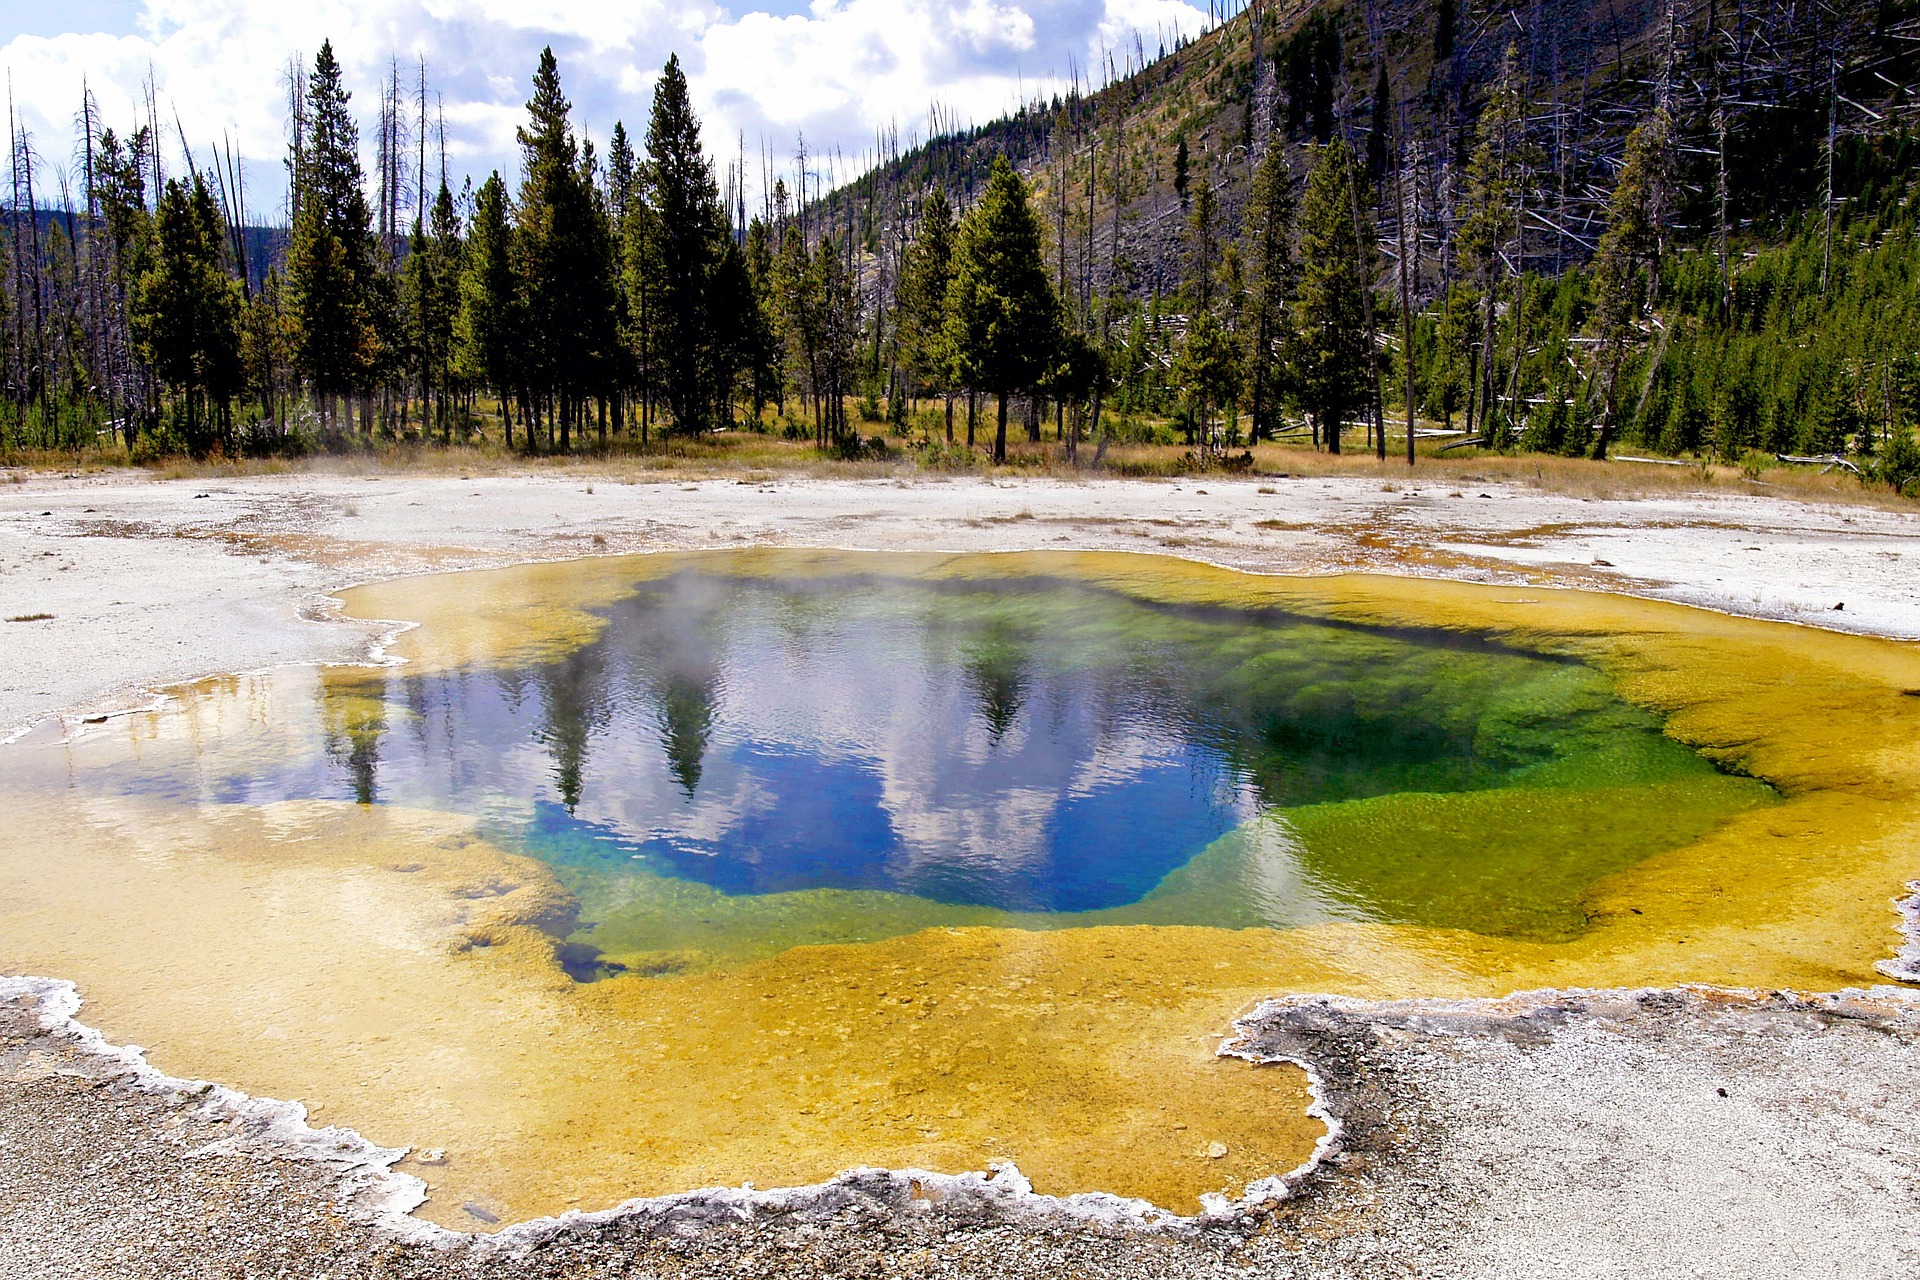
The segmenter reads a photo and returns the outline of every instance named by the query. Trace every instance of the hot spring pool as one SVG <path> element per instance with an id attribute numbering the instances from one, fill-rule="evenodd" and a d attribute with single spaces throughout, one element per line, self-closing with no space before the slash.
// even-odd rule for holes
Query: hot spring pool
<path id="1" fill-rule="evenodd" d="M 312 1102 L 319 1118 L 436 1153 L 410 1165 L 436 1188 L 429 1216 L 458 1226 L 702 1185 L 813 1182 L 859 1162 L 958 1171 L 1012 1158 L 1042 1191 L 1135 1194 L 1177 1211 L 1299 1163 L 1316 1137 L 1298 1072 L 1212 1058 L 1231 1016 L 1266 993 L 1468 994 L 1542 985 L 1844 971 L 1866 944 L 1796 927 L 1822 878 L 1804 851 L 1835 833 L 1833 750 L 1807 755 L 1821 697 L 1872 696 L 1873 683 L 1820 651 L 1875 644 L 1564 592 L 1517 596 L 1437 584 L 1279 582 L 1128 556 L 902 557 L 756 552 L 607 560 L 384 585 L 349 595 L 354 613 L 420 621 L 397 645 L 403 665 L 283 670 L 196 686 L 170 707 L 61 740 L 52 731 L 7 749 L 11 829 L 0 842 L 0 965 L 79 979 L 92 1023 L 151 1047 L 161 1067 Z M 1842 897 L 1876 883 L 1875 810 L 1850 813 Z"/>

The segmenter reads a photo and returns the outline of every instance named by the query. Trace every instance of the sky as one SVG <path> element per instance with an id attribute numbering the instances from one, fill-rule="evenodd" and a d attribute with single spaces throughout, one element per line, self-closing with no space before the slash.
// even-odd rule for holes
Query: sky
<path id="1" fill-rule="evenodd" d="M 728 5 L 706 0 L 8 0 L 0 17 L 0 60 L 15 108 L 40 157 L 37 197 L 56 203 L 62 174 L 72 180 L 82 82 L 92 89 L 105 123 L 127 133 L 136 122 L 147 76 L 157 85 L 170 171 L 180 171 L 182 130 L 203 167 L 213 141 L 230 136 L 246 162 L 248 207 L 257 221 L 283 217 L 287 65 L 330 40 L 345 70 L 369 159 L 380 88 L 393 57 L 411 69 L 424 57 L 430 88 L 443 102 L 449 169 L 454 176 L 518 175 L 514 139 L 540 48 L 553 46 L 578 129 L 602 147 L 617 118 L 642 137 L 655 81 L 669 53 L 677 53 L 689 77 L 709 148 L 732 159 L 744 135 L 751 186 L 757 190 L 762 140 L 785 168 L 802 133 L 812 153 L 856 157 L 870 149 L 877 130 L 894 127 L 904 143 L 926 134 L 931 105 L 963 123 L 985 122 L 1099 64 L 1109 49 L 1123 70 L 1138 32 L 1149 57 L 1179 31 L 1197 34 L 1207 22 L 1202 0 L 1028 0 L 776 0 Z"/>

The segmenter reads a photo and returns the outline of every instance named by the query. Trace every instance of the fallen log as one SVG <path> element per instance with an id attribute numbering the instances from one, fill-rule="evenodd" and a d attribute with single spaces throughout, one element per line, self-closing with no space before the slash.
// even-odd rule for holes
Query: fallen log
<path id="1" fill-rule="evenodd" d="M 1696 461 L 1673 459 L 1661 459 L 1615 454 L 1613 460 L 1623 462 L 1696 468 L 1706 464 Z"/>
<path id="2" fill-rule="evenodd" d="M 1805 456 L 1775 454 L 1777 462 L 1822 466 L 1821 474 L 1825 474 L 1838 467 L 1857 475 L 1862 475 L 1861 469 L 1855 464 L 1837 454 Z"/>

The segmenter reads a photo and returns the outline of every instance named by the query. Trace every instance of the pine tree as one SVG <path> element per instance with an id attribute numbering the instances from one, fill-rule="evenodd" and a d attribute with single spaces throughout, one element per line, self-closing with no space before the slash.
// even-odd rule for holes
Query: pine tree
<path id="1" fill-rule="evenodd" d="M 324 428 L 335 432 L 334 400 L 366 388 L 378 366 L 380 305 L 371 221 L 358 154 L 358 137 L 338 63 L 328 42 L 323 44 L 307 82 L 304 154 L 295 176 L 296 209 L 287 261 L 287 281 L 296 365 L 320 400 Z"/>
<path id="2" fill-rule="evenodd" d="M 1243 237 L 1251 278 L 1249 306 L 1243 323 L 1247 338 L 1247 392 L 1254 441 L 1271 436 L 1277 411 L 1293 390 L 1291 320 L 1300 278 L 1292 241 L 1295 206 L 1291 173 L 1282 147 L 1271 147 L 1255 173 Z"/>
<path id="3" fill-rule="evenodd" d="M 604 193 L 591 143 L 584 145 L 577 180 L 584 208 L 575 241 L 574 256 L 581 274 L 576 283 L 576 297 L 580 312 L 580 346 L 576 368 L 578 396 L 591 396 L 596 403 L 599 443 L 604 449 L 608 440 L 608 409 L 624 384 L 629 361 L 623 346 L 621 292 L 622 252 L 617 228 Z"/>
<path id="4" fill-rule="evenodd" d="M 620 346 L 627 366 L 627 387 L 640 396 L 639 417 L 643 445 L 649 443 L 657 381 L 654 376 L 656 361 L 655 336 L 659 283 L 658 263 L 652 255 L 657 239 L 656 216 L 648 197 L 642 167 L 636 164 L 634 185 L 628 196 L 618 231 L 620 258 L 619 290 L 624 327 Z"/>
<path id="5" fill-rule="evenodd" d="M 1501 290 L 1519 233 L 1519 202 L 1530 163 L 1524 132 L 1524 111 L 1518 90 L 1517 50 L 1508 47 L 1501 76 L 1476 127 L 1476 144 L 1467 169 L 1467 214 L 1457 234 L 1457 248 L 1467 268 L 1478 277 L 1482 318 L 1476 387 L 1470 389 L 1469 430 L 1473 430 L 1472 409 L 1477 402 L 1479 435 L 1490 445 L 1504 425 L 1495 415 L 1497 345 L 1496 318 L 1500 303 Z"/>
<path id="6" fill-rule="evenodd" d="M 538 427 L 547 410 L 547 397 L 562 389 L 563 365 L 569 361 L 569 316 L 566 309 L 567 236 L 578 150 L 569 119 L 570 106 L 561 89 L 556 60 L 550 46 L 543 49 L 535 71 L 532 96 L 527 103 L 528 123 L 519 127 L 516 136 L 522 152 L 522 177 L 516 206 L 515 269 L 521 304 L 522 340 L 519 362 L 529 395 L 528 447 L 535 447 Z M 548 430 L 552 439 L 571 425 L 563 391 Z"/>
<path id="7" fill-rule="evenodd" d="M 613 310 L 611 241 L 592 181 L 590 157 L 583 157 L 570 123 L 571 106 L 562 92 L 556 61 L 550 47 L 543 50 L 534 77 L 534 92 L 527 104 L 529 122 L 517 132 L 523 158 L 521 193 L 516 209 L 518 265 L 524 308 L 524 372 L 535 394 L 536 418 L 542 398 L 552 396 L 560 451 L 567 452 L 587 394 L 604 390 L 604 370 L 611 355 Z"/>
<path id="8" fill-rule="evenodd" d="M 1295 312 L 1301 400 L 1333 454 L 1340 452 L 1342 426 L 1350 414 L 1367 403 L 1370 389 L 1370 366 L 1367 346 L 1364 290 L 1368 287 L 1359 270 L 1359 233 L 1355 223 L 1353 193 L 1355 157 L 1344 140 L 1337 139 L 1319 150 L 1298 212 L 1297 239 L 1302 271 Z"/>
<path id="9" fill-rule="evenodd" d="M 438 395 L 443 444 L 451 441 L 454 386 L 453 349 L 453 325 L 460 301 L 464 256 L 462 232 L 452 193 L 443 180 L 436 195 L 430 222 L 431 298 L 425 335 L 429 361 L 429 375 Z"/>
<path id="10" fill-rule="evenodd" d="M 1284 43 L 1280 57 L 1287 89 L 1289 131 L 1297 137 L 1305 129 L 1316 142 L 1325 145 L 1333 135 L 1337 90 L 1344 54 L 1337 9 L 1319 5 Z"/>
<path id="11" fill-rule="evenodd" d="M 423 430 L 439 425 L 445 442 L 450 441 L 451 419 L 449 404 L 454 315 L 459 303 L 460 243 L 451 193 L 443 182 L 437 194 L 431 216 L 431 229 L 416 218 L 410 235 L 401 289 L 411 368 L 421 393 Z"/>
<path id="12" fill-rule="evenodd" d="M 1071 430 L 1067 437 L 1067 454 L 1069 461 L 1077 465 L 1081 420 L 1080 407 L 1091 403 L 1091 429 L 1097 436 L 1100 425 L 1100 407 L 1111 378 L 1109 356 L 1094 336 L 1075 330 L 1068 330 L 1062 337 L 1050 383 L 1053 393 L 1075 406 Z"/>
<path id="13" fill-rule="evenodd" d="M 1646 307 L 1652 299 L 1659 246 L 1658 214 L 1671 160 L 1671 121 L 1665 109 L 1656 109 L 1652 117 L 1629 134 L 1622 167 L 1609 203 L 1607 228 L 1600 239 L 1592 267 L 1594 302 L 1589 328 L 1597 341 L 1598 376 L 1603 400 L 1601 427 L 1593 448 L 1594 459 L 1605 459 L 1618 425 L 1620 377 L 1625 358 Z"/>
<path id="14" fill-rule="evenodd" d="M 1393 101 L 1387 61 L 1381 57 L 1377 62 L 1377 71 L 1372 95 L 1367 145 L 1367 175 L 1376 184 L 1385 173 L 1391 148 Z"/>
<path id="15" fill-rule="evenodd" d="M 609 144 L 603 200 L 612 255 L 611 288 L 613 311 L 612 343 L 607 363 L 607 374 L 616 408 L 615 415 L 624 429 L 629 423 L 629 396 L 639 388 L 639 347 L 634 307 L 635 295 L 629 276 L 629 259 L 645 246 L 635 244 L 640 224 L 639 213 L 644 203 L 642 170 L 623 122 L 616 121 Z"/>
<path id="16" fill-rule="evenodd" d="M 115 285 L 124 293 L 142 266 L 140 256 L 153 229 L 147 205 L 144 152 L 148 144 L 146 128 L 137 131 L 131 144 L 124 148 L 112 129 L 104 131 L 95 157 L 92 195 L 108 234 Z"/>
<path id="17" fill-rule="evenodd" d="M 616 225 L 623 225 L 630 205 L 636 195 L 639 177 L 636 167 L 636 159 L 623 123 L 616 121 L 609 143 L 607 167 L 607 196 L 610 214 Z"/>
<path id="18" fill-rule="evenodd" d="M 400 284 L 400 298 L 406 336 L 406 371 L 417 385 L 421 397 L 423 431 L 430 420 L 434 366 L 432 348 L 435 322 L 436 293 L 429 245 L 423 221 L 416 216 L 410 230 Z"/>
<path id="19" fill-rule="evenodd" d="M 708 292 L 708 393 L 711 398 L 708 419 L 715 427 L 733 426 L 734 396 L 744 373 L 751 373 L 757 358 L 757 308 L 752 275 L 744 250 L 729 237 L 722 241 L 720 255 L 713 272 Z"/>
<path id="20" fill-rule="evenodd" d="M 1216 225 L 1217 201 L 1211 186 L 1203 177 L 1198 194 L 1191 202 L 1187 240 L 1186 283 L 1190 300 L 1195 310 L 1201 312 L 1211 312 L 1215 299 L 1216 272 L 1220 257 L 1219 237 Z"/>
<path id="21" fill-rule="evenodd" d="M 659 374 L 676 430 L 686 433 L 701 432 L 713 425 L 712 407 L 719 401 L 721 343 L 731 317 L 720 314 L 714 281 L 728 240 L 726 217 L 721 207 L 713 169 L 704 152 L 684 73 L 675 55 L 669 59 L 656 86 L 647 140 L 652 212 L 650 254 L 657 281 L 653 344 L 659 353 Z"/>
<path id="22" fill-rule="evenodd" d="M 118 304 L 103 307 L 101 344 L 110 353 L 107 362 L 112 371 L 97 380 L 107 389 L 109 411 L 117 411 L 123 420 L 122 437 L 129 450 L 133 447 L 140 424 L 151 422 L 148 398 L 144 393 L 144 379 L 133 360 L 114 358 L 121 351 L 132 353 L 126 306 L 133 284 L 142 272 L 153 226 L 146 203 L 145 156 L 149 133 L 142 127 L 124 146 L 111 128 L 103 131 L 93 164 L 91 193 L 107 235 L 109 291 Z M 8 344 L 0 341 L 0 361 L 4 359 Z M 0 376 L 10 377 L 12 371 L 0 368 Z M 0 316 L 9 310 L 0 304 Z M 0 278 L 0 294 L 6 281 Z"/>
<path id="23" fill-rule="evenodd" d="M 242 311 L 241 358 L 244 379 L 249 391 L 259 399 L 262 416 L 261 429 L 272 444 L 283 443 L 285 415 L 280 397 L 294 389 L 286 375 L 292 370 L 291 330 L 286 312 L 284 280 L 278 270 L 269 267 L 260 289 Z"/>
<path id="24" fill-rule="evenodd" d="M 456 365 L 463 377 L 493 389 L 500 401 L 506 447 L 513 448 L 511 397 L 521 386 L 522 322 L 518 284 L 514 265 L 517 257 L 509 196 L 497 171 L 482 184 L 476 196 L 459 288 L 459 299 L 454 331 Z"/>
<path id="25" fill-rule="evenodd" d="M 762 218 L 756 216 L 748 226 L 743 255 L 749 297 L 743 301 L 744 355 L 749 378 L 753 421 L 757 428 L 769 403 L 784 400 L 781 353 L 778 343 L 775 296 L 775 258 L 771 230 Z"/>
<path id="26" fill-rule="evenodd" d="M 952 277 L 955 227 L 952 210 L 944 193 L 936 187 L 924 200 L 914 239 L 905 255 L 898 300 L 902 354 L 912 382 L 919 384 L 941 380 L 950 365 L 943 343 L 946 294 Z M 951 411 L 947 420 L 951 440 Z"/>
<path id="27" fill-rule="evenodd" d="M 1470 353 L 1476 321 L 1473 296 L 1465 286 L 1456 285 L 1442 301 L 1439 315 L 1432 323 L 1432 338 L 1427 367 L 1422 380 L 1424 387 L 1424 410 L 1429 417 L 1441 419 L 1448 430 L 1452 429 L 1453 415 L 1465 406 L 1470 386 Z"/>
<path id="28" fill-rule="evenodd" d="M 163 383 L 175 389 L 185 410 L 185 441 L 192 452 L 203 455 L 213 443 L 213 427 L 225 427 L 232 395 L 241 387 L 240 340 L 241 299 L 239 285 L 224 270 L 225 226 L 203 179 L 195 173 L 189 186 L 176 178 L 167 182 L 154 215 L 154 246 L 136 286 L 129 308 L 139 352 Z M 219 419 L 210 425 L 204 415 L 211 408 Z"/>
<path id="29" fill-rule="evenodd" d="M 993 457 L 996 464 L 1005 462 L 1007 401 L 1012 392 L 1033 387 L 1049 367 L 1061 327 L 1060 305 L 1045 272 L 1040 224 L 1029 203 L 1027 186 L 1004 156 L 996 158 L 984 197 L 961 222 L 956 239 L 953 273 L 947 297 L 945 336 L 961 384 L 993 393 L 998 397 L 998 419 Z"/>
<path id="30" fill-rule="evenodd" d="M 812 300 L 815 369 L 818 382 L 818 398 L 824 409 L 820 446 L 846 449 L 859 441 L 851 437 L 846 412 L 846 400 L 852 393 L 859 316 L 855 282 L 845 266 L 845 252 L 830 237 L 813 253 L 805 287 Z"/>
<path id="31" fill-rule="evenodd" d="M 1920 345 L 1914 345 L 1894 355 L 1888 373 L 1893 411 L 1893 425 L 1920 428 Z M 1911 339 L 1916 344 L 1920 343 L 1920 339 Z"/>
<path id="32" fill-rule="evenodd" d="M 813 288 L 813 263 L 798 225 L 789 222 L 773 266 L 770 292 L 777 323 L 775 336 L 787 361 L 793 366 L 811 407 L 817 439 L 824 441 L 826 430 L 818 354 L 821 339 L 820 302 Z"/>
<path id="33" fill-rule="evenodd" d="M 1212 312 L 1200 311 L 1192 316 L 1173 366 L 1172 378 L 1187 394 L 1193 429 L 1189 440 L 1210 453 L 1215 446 L 1212 415 L 1214 408 L 1230 403 L 1239 385 L 1241 376 L 1239 355 L 1229 334 Z"/>

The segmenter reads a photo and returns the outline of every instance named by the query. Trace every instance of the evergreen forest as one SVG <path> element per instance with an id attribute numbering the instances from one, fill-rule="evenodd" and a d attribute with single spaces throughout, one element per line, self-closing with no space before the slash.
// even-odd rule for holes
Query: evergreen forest
<path id="1" fill-rule="evenodd" d="M 1112 444 L 1162 444 L 1187 467 L 1249 468 L 1265 442 L 1405 458 L 1461 450 L 1819 465 L 1920 495 L 1920 0 L 1252 0 L 1219 8 L 1204 34 L 1151 50 L 1139 39 L 1004 119 L 969 128 L 931 112 L 921 140 L 883 130 L 862 158 L 794 156 L 714 154 L 677 58 L 668 60 L 633 131 L 615 122 L 601 149 L 576 118 L 551 49 L 530 72 L 517 174 L 450 175 L 421 69 L 416 94 L 395 71 L 363 119 L 330 44 L 288 74 L 285 225 L 254 227 L 232 148 L 164 145 L 160 117 L 107 122 L 83 93 L 74 148 L 80 179 L 49 196 L 35 141 L 10 120 L 10 196 L 0 232 L 0 454 L 247 457 L 461 444 L 527 454 L 650 450 L 751 430 L 850 459 L 911 449 L 932 466 L 985 466 L 1037 455 L 1097 468 Z"/>

